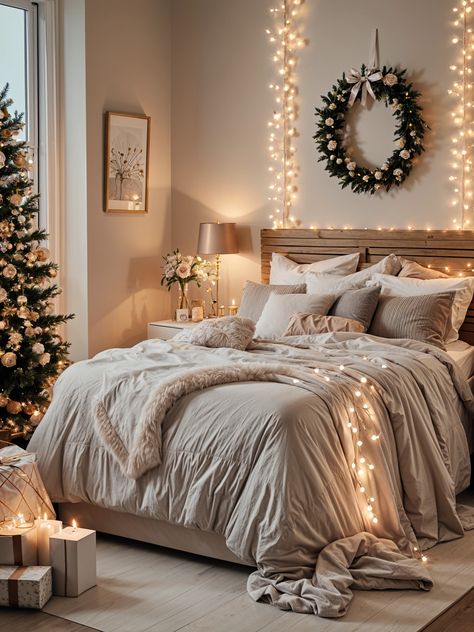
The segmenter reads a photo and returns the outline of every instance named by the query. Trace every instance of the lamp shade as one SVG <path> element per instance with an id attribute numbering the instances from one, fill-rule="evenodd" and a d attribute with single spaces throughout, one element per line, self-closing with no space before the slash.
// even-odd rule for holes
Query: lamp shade
<path id="1" fill-rule="evenodd" d="M 200 254 L 212 255 L 213 254 L 230 254 L 238 252 L 238 245 L 236 227 L 235 223 L 216 223 L 201 223 L 200 225 L 197 252 Z"/>

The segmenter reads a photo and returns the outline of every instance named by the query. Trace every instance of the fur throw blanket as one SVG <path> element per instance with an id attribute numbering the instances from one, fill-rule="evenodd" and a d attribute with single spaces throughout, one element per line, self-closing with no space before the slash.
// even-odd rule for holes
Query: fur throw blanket
<path id="1" fill-rule="evenodd" d="M 173 340 L 190 343 L 196 345 L 214 348 L 222 348 L 224 347 L 237 349 L 242 351 L 246 350 L 253 338 L 255 331 L 255 323 L 250 319 L 233 316 L 221 317 L 223 318 L 205 320 L 195 327 L 185 329 L 174 336 Z"/>
<path id="2" fill-rule="evenodd" d="M 224 366 L 191 370 L 175 375 L 163 382 L 150 394 L 143 417 L 138 423 L 133 443 L 129 451 L 125 445 L 108 415 L 104 402 L 99 399 L 96 404 L 95 414 L 98 432 L 107 450 L 113 454 L 126 476 L 136 480 L 148 471 L 162 463 L 162 440 L 161 425 L 167 413 L 180 398 L 195 391 L 202 390 L 216 385 L 249 381 L 280 381 L 281 376 L 296 377 L 297 369 L 289 366 L 264 364 L 247 364 L 242 366 Z"/>

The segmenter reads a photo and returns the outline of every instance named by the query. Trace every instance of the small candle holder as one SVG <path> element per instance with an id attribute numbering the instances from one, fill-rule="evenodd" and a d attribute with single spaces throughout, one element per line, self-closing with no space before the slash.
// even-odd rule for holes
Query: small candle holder
<path id="1" fill-rule="evenodd" d="M 222 317 L 225 316 L 225 306 L 223 305 L 218 307 L 218 317 Z"/>
<path id="2" fill-rule="evenodd" d="M 50 551 L 51 565 L 53 569 L 53 594 L 60 596 L 76 597 L 86 590 L 96 585 L 96 531 L 77 527 L 77 523 L 73 520 L 73 526 L 64 528 L 61 532 L 55 534 L 50 537 Z"/>
<path id="3" fill-rule="evenodd" d="M 228 312 L 229 316 L 235 316 L 237 315 L 238 307 L 237 305 L 233 304 L 229 306 L 228 307 Z"/>

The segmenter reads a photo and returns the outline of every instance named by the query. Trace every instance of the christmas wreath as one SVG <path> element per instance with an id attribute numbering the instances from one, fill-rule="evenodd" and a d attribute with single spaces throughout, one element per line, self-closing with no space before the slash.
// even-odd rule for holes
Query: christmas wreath
<path id="1" fill-rule="evenodd" d="M 385 66 L 381 70 L 370 70 L 364 64 L 360 72 L 354 69 L 337 81 L 328 94 L 322 97 L 325 106 L 316 109 L 317 123 L 317 131 L 314 136 L 320 155 L 319 161 L 326 161 L 325 170 L 329 172 L 330 176 L 338 178 L 343 188 L 350 186 L 355 193 L 374 193 L 383 189 L 389 191 L 392 186 L 398 186 L 407 178 L 411 171 L 414 157 L 425 151 L 422 143 L 427 126 L 421 115 L 421 108 L 416 100 L 420 95 L 405 78 L 406 70 L 400 71 Z M 396 121 L 394 136 L 396 147 L 391 156 L 376 169 L 371 169 L 357 164 L 345 144 L 346 129 L 346 114 L 358 98 L 364 106 L 370 95 L 374 100 L 384 102 L 387 107 L 391 107 Z"/>

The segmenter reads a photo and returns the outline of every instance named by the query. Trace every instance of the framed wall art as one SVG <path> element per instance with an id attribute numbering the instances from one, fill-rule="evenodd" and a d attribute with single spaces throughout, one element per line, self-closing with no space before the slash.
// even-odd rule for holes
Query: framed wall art
<path id="1" fill-rule="evenodd" d="M 104 211 L 112 213 L 146 213 L 148 209 L 148 178 L 150 117 L 144 115 L 113 112 L 106 112 L 105 171 L 105 184 Z"/>

